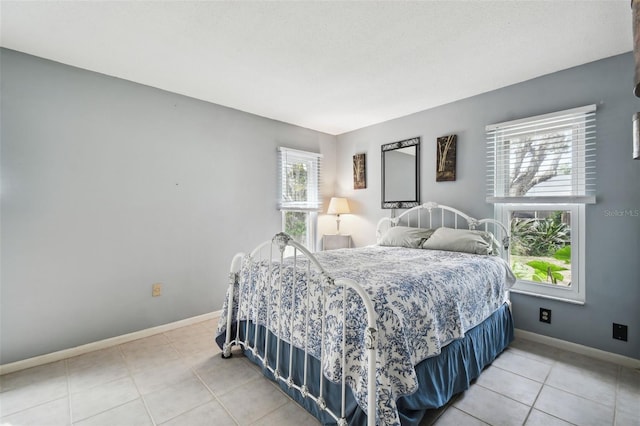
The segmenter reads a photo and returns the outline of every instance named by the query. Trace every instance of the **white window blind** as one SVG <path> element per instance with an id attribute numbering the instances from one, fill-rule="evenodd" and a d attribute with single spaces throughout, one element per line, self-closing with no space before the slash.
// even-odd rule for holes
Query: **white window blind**
<path id="1" fill-rule="evenodd" d="M 322 155 L 321 154 L 280 147 L 278 148 L 279 176 L 279 196 L 278 209 L 283 210 L 310 211 L 316 211 L 320 210 L 322 205 L 319 194 L 319 189 L 321 178 L 320 172 Z"/>
<path id="2" fill-rule="evenodd" d="M 595 104 L 583 107 L 486 126 L 487 146 L 487 202 L 496 203 L 595 203 L 595 151 L 596 129 Z"/>

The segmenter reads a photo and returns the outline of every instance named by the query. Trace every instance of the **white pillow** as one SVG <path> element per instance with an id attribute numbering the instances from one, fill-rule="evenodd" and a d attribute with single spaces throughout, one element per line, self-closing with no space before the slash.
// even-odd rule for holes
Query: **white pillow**
<path id="1" fill-rule="evenodd" d="M 411 248 L 420 248 L 423 242 L 429 238 L 433 234 L 434 230 L 432 229 L 416 228 L 401 226 L 396 226 L 388 229 L 382 236 L 379 242 L 379 245 L 384 246 L 404 247 Z"/>
<path id="2" fill-rule="evenodd" d="M 441 227 L 435 230 L 432 236 L 421 244 L 421 248 L 426 249 L 443 250 L 485 255 L 494 253 L 493 246 L 494 239 L 491 233 L 484 231 Z"/>

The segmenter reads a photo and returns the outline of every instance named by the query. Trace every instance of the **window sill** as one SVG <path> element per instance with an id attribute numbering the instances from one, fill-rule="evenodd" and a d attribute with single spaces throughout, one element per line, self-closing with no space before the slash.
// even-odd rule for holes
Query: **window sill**
<path id="1" fill-rule="evenodd" d="M 511 288 L 509 291 L 513 293 L 522 294 L 535 297 L 548 299 L 568 303 L 579 305 L 585 305 L 585 300 L 578 300 L 561 297 L 552 295 L 537 293 L 525 290 L 515 288 Z"/>

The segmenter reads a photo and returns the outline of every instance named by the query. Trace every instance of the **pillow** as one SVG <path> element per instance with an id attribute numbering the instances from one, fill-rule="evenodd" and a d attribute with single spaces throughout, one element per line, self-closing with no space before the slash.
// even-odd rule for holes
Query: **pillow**
<path id="1" fill-rule="evenodd" d="M 378 245 L 385 246 L 403 247 L 412 248 L 420 248 L 422 243 L 432 235 L 434 231 L 433 229 L 415 228 L 403 226 L 396 226 L 388 229 L 382 236 Z"/>
<path id="2" fill-rule="evenodd" d="M 421 248 L 426 249 L 443 250 L 485 255 L 494 253 L 493 246 L 493 235 L 486 231 L 462 229 L 457 229 L 442 227 L 435 230 L 432 236 L 421 245 Z"/>

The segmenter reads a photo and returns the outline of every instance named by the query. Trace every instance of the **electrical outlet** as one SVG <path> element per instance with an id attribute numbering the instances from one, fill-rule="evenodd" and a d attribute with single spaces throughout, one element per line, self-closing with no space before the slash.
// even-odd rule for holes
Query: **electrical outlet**
<path id="1" fill-rule="evenodd" d="M 162 288 L 162 284 L 160 283 L 156 283 L 152 285 L 152 297 L 156 297 L 161 296 Z"/>
<path id="2" fill-rule="evenodd" d="M 546 308 L 540 308 L 539 317 L 539 321 L 542 322 L 551 324 L 551 310 Z"/>
<path id="3" fill-rule="evenodd" d="M 613 338 L 619 340 L 623 341 L 627 341 L 628 337 L 628 326 L 626 325 L 619 324 L 613 323 Z"/>

